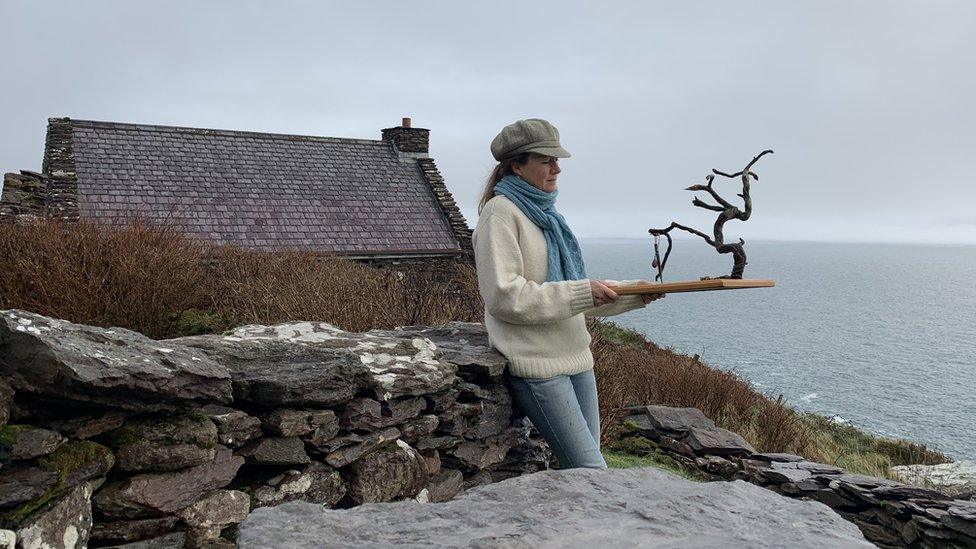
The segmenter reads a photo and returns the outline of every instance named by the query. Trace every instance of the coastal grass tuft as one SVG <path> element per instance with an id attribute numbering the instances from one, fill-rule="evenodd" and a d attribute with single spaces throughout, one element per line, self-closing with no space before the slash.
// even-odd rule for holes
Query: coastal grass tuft
<path id="1" fill-rule="evenodd" d="M 897 465 L 920 464 L 930 465 L 949 462 L 948 456 L 930 449 L 921 443 L 872 435 L 864 432 L 851 425 L 839 424 L 817 414 L 801 414 L 802 421 L 807 425 L 815 446 L 823 457 L 821 461 L 828 462 L 855 472 L 864 472 L 877 476 L 892 477 L 888 473 L 889 468 Z"/>
<path id="2" fill-rule="evenodd" d="M 202 248 L 169 227 L 152 225 L 136 220 L 123 224 L 70 223 L 53 220 L 22 225 L 0 224 L 0 309 L 17 308 L 85 324 L 123 327 L 155 337 L 170 335 L 170 314 L 206 304 L 206 269 L 199 259 Z"/>

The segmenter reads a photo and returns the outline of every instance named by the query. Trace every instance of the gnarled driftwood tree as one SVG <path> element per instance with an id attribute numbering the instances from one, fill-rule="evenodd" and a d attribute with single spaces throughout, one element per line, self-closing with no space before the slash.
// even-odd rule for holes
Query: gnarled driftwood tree
<path id="1" fill-rule="evenodd" d="M 663 280 L 663 270 L 669 256 L 673 242 L 669 232 L 674 229 L 679 229 L 699 236 L 716 249 L 720 254 L 733 253 L 734 262 L 731 274 L 715 278 L 741 279 L 747 262 L 744 247 L 744 241 L 740 238 L 738 243 L 725 244 L 723 230 L 725 222 L 734 219 L 745 221 L 751 216 L 752 204 L 750 193 L 750 178 L 759 179 L 751 170 L 755 163 L 764 155 L 773 153 L 773 150 L 764 150 L 750 161 L 743 170 L 732 174 L 713 169 L 712 174 L 706 175 L 706 184 L 695 184 L 685 189 L 693 192 L 704 191 L 710 194 L 717 204 L 711 204 L 701 200 L 697 195 L 693 200 L 693 205 L 720 213 L 713 227 L 713 238 L 697 230 L 675 222 L 663 229 L 649 229 L 649 233 L 655 237 L 654 245 L 655 257 L 652 266 L 657 269 L 656 280 Z M 745 208 L 741 209 L 722 198 L 712 186 L 716 175 L 734 179 L 741 176 L 743 188 L 742 193 L 737 195 L 743 199 Z M 663 260 L 659 253 L 658 241 L 661 235 L 667 237 L 668 245 Z M 703 280 L 710 277 L 702 277 Z"/>

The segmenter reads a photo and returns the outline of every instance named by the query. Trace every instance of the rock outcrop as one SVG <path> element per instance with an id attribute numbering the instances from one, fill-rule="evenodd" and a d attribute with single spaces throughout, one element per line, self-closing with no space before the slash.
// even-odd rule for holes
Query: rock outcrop
<path id="1" fill-rule="evenodd" d="M 808 461 L 800 456 L 778 453 L 756 453 L 739 435 L 717 427 L 697 409 L 678 409 L 659 406 L 636 406 L 629 410 L 631 414 L 625 424 L 629 435 L 621 443 L 648 454 L 659 453 L 688 471 L 713 480 L 744 480 L 791 498 L 821 502 L 858 527 L 867 539 L 880 547 L 976 547 L 976 502 L 957 499 L 927 488 L 909 485 L 887 479 L 849 473 L 836 466 Z"/>
<path id="2" fill-rule="evenodd" d="M 908 483 L 931 488 L 952 497 L 962 499 L 976 499 L 976 462 L 965 460 L 961 461 L 934 465 L 917 465 L 897 466 L 890 468 L 890 472 Z"/>
<path id="3" fill-rule="evenodd" d="M 820 503 L 787 500 L 768 491 L 740 481 L 728 483 L 695 483 L 660 470 L 648 468 L 606 471 L 588 470 L 548 471 L 512 479 L 471 490 L 446 503 L 422 504 L 410 501 L 364 505 L 346 510 L 325 510 L 319 506 L 298 502 L 256 510 L 242 523 L 237 541 L 242 549 L 274 547 L 304 548 L 405 547 L 549 547 L 554 548 L 713 547 L 870 548 L 857 528 Z"/>

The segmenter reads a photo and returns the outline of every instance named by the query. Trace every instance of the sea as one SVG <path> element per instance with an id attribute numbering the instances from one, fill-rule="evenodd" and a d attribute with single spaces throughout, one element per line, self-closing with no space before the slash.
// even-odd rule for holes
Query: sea
<path id="1" fill-rule="evenodd" d="M 609 320 L 644 333 L 650 341 L 686 354 L 697 354 L 711 367 L 732 371 L 772 398 L 782 395 L 793 408 L 829 416 L 876 434 L 921 442 L 956 459 L 976 459 L 976 246 L 749 241 L 745 248 L 749 259 L 744 278 L 773 278 L 776 287 L 676 294 Z M 653 280 L 653 247 L 649 240 L 584 239 L 581 244 L 590 278 Z M 732 256 L 719 254 L 701 240 L 676 240 L 664 273 L 664 281 L 672 282 L 730 273 Z"/>

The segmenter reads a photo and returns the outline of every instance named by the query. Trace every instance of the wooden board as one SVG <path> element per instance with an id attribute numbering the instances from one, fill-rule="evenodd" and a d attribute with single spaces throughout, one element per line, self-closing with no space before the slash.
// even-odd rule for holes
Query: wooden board
<path id="1" fill-rule="evenodd" d="M 705 280 L 685 281 L 663 283 L 654 283 L 631 285 L 619 287 L 615 286 L 608 286 L 619 295 L 631 295 L 655 293 L 668 293 L 691 292 L 737 289 L 771 287 L 775 286 L 775 282 L 770 279 L 709 279 Z"/>

